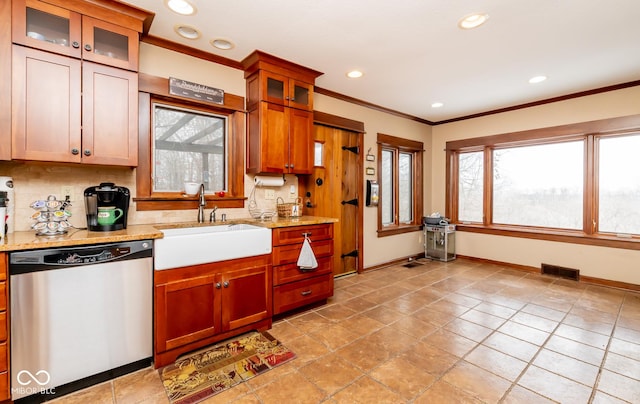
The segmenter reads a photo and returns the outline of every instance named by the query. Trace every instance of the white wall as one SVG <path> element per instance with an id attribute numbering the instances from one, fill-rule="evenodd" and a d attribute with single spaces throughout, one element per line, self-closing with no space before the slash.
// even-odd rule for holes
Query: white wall
<path id="1" fill-rule="evenodd" d="M 445 211 L 445 175 L 446 165 L 444 149 L 447 141 L 491 135 L 629 115 L 640 114 L 640 86 L 508 112 L 436 126 L 432 130 L 433 139 L 431 204 L 434 210 Z M 556 264 L 581 270 L 582 275 L 629 283 L 640 284 L 640 251 L 600 247 L 472 233 L 457 232 L 456 237 L 458 254 L 535 267 L 539 267 L 541 263 Z"/>

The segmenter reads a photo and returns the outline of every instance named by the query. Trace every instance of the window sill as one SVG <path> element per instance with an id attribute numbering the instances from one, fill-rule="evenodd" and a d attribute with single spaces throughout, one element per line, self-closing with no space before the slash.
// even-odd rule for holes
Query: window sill
<path id="1" fill-rule="evenodd" d="M 187 210 L 198 209 L 199 204 L 199 200 L 197 196 L 188 197 L 138 197 L 132 199 L 136 204 L 136 211 L 142 211 L 165 210 Z M 243 197 L 218 197 L 206 196 L 206 208 L 212 208 L 216 206 L 219 208 L 244 208 L 244 203 L 247 198 Z"/>
<path id="2" fill-rule="evenodd" d="M 507 226 L 485 226 L 477 224 L 456 224 L 456 231 L 497 235 L 510 237 L 514 237 L 579 244 L 615 248 L 635 250 L 640 250 L 640 238 L 636 237 L 626 238 L 608 234 L 588 235 L 580 231 L 566 231 L 555 229 L 537 229 Z"/>
<path id="3" fill-rule="evenodd" d="M 407 233 L 411 232 L 420 231 L 423 227 L 420 225 L 404 225 L 402 226 L 396 226 L 378 229 L 377 234 L 378 237 L 384 237 Z"/>

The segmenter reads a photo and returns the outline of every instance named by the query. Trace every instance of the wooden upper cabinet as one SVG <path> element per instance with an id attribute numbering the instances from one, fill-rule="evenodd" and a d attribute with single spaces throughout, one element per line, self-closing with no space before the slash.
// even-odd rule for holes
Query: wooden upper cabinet
<path id="1" fill-rule="evenodd" d="M 109 0 L 49 0 L 45 2 L 36 0 L 11 0 L 11 66 L 11 147 L 11 159 L 127 166 L 136 166 L 138 157 L 138 89 L 139 35 L 152 17 L 148 12 L 122 3 Z"/>
<path id="2" fill-rule="evenodd" d="M 138 73 L 92 63 L 85 62 L 82 69 L 83 73 L 82 144 L 82 162 L 90 164 L 129 166 L 137 166 L 138 160 Z"/>
<path id="3" fill-rule="evenodd" d="M 313 155 L 313 112 L 294 109 L 289 109 L 289 168 L 291 173 L 302 174 L 312 174 L 314 160 Z"/>
<path id="4" fill-rule="evenodd" d="M 252 76 L 249 80 L 256 80 L 255 84 L 248 84 L 248 88 L 252 89 L 253 94 L 248 94 L 249 109 L 260 101 L 265 101 L 276 104 L 309 111 L 313 111 L 313 85 L 302 81 L 290 78 L 286 76 L 268 71 L 261 71 Z"/>
<path id="5" fill-rule="evenodd" d="M 136 166 L 138 155 L 137 131 L 138 107 L 137 98 L 138 82 L 136 73 L 111 67 L 100 65 L 20 46 L 13 46 L 12 92 L 12 158 L 20 160 L 30 160 L 127 166 Z"/>
<path id="6" fill-rule="evenodd" d="M 13 49 L 12 88 L 12 155 L 13 159 L 67 162 L 79 163 L 81 159 L 81 61 L 67 57 L 20 46 L 14 45 Z"/>
<path id="7" fill-rule="evenodd" d="M 84 16 L 82 20 L 83 59 L 92 61 L 125 69 L 137 71 L 138 69 L 139 38 L 137 32 L 93 18 Z"/>
<path id="8" fill-rule="evenodd" d="M 313 168 L 313 90 L 315 78 L 323 73 L 277 58 L 259 51 L 255 51 L 242 61 L 247 87 L 247 108 L 249 112 L 247 134 L 247 173 L 310 174 Z"/>
<path id="9" fill-rule="evenodd" d="M 81 22 L 82 16 L 78 13 L 35 0 L 12 0 L 12 39 L 14 43 L 72 57 L 80 58 L 82 53 L 81 48 Z"/>
<path id="10" fill-rule="evenodd" d="M 12 39 L 14 43 L 72 57 L 79 58 L 125 69 L 137 71 L 138 67 L 139 34 L 136 30 L 114 24 L 54 5 L 35 0 L 13 0 L 12 7 Z"/>

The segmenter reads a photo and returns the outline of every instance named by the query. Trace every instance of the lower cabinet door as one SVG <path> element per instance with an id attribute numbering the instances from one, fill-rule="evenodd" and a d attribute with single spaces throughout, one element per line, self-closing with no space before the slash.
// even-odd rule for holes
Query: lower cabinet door
<path id="1" fill-rule="evenodd" d="M 269 318 L 272 314 L 272 278 L 270 265 L 261 265 L 256 267 L 228 271 L 222 274 L 222 331 L 227 331 Z"/>
<path id="2" fill-rule="evenodd" d="M 275 287 L 273 297 L 274 314 L 278 314 L 318 301 L 325 299 L 333 295 L 333 273 L 323 275 Z"/>
<path id="3" fill-rule="evenodd" d="M 219 307 L 220 292 L 216 287 L 218 282 L 215 275 L 210 275 L 157 285 L 155 289 L 156 306 L 155 313 L 156 341 L 156 352 L 163 352 L 216 334 L 220 326 Z"/>

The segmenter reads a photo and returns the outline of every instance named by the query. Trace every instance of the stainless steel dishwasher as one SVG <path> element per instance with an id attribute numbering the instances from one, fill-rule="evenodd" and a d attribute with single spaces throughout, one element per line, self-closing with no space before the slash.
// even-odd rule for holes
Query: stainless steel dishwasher
<path id="1" fill-rule="evenodd" d="M 28 402 L 42 402 L 150 365 L 152 361 L 152 240 L 138 241 L 66 248 L 33 250 L 9 253 L 11 317 L 11 377 L 12 399 Z"/>

